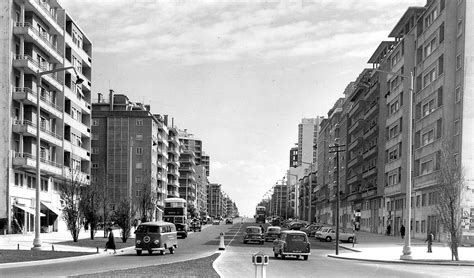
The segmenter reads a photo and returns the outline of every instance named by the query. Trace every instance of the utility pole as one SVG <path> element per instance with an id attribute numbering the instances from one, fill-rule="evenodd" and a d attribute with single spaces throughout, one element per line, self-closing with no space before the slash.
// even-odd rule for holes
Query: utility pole
<path id="1" fill-rule="evenodd" d="M 340 145 L 336 143 L 332 146 L 329 146 L 329 153 L 335 153 L 336 157 L 336 188 L 336 241 L 336 255 L 338 255 L 339 251 L 339 220 L 340 198 L 339 177 L 339 153 L 344 151 L 346 150 L 342 148 L 346 146 L 344 145 Z"/>

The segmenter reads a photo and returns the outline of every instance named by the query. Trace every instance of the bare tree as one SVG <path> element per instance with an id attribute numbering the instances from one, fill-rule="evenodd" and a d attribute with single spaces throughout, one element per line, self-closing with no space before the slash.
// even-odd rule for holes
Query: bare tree
<path id="1" fill-rule="evenodd" d="M 86 225 L 89 225 L 90 229 L 90 238 L 93 239 L 97 230 L 98 224 L 100 220 L 101 214 L 101 207 L 103 202 L 104 196 L 104 192 L 99 184 L 93 183 L 89 186 L 83 187 L 83 190 L 81 192 L 80 208 L 86 222 Z"/>
<path id="2" fill-rule="evenodd" d="M 149 181 L 148 182 L 145 178 L 145 182 L 142 186 L 141 195 L 139 198 L 138 203 L 138 207 L 137 209 L 141 222 L 144 222 L 152 220 L 154 214 L 156 209 L 157 203 L 157 195 L 156 191 L 152 190 L 151 185 L 151 180 Z"/>
<path id="3" fill-rule="evenodd" d="M 450 247 L 452 256 L 457 262 L 459 259 L 458 248 L 461 238 L 461 217 L 462 213 L 461 202 L 465 181 L 461 164 L 456 158 L 452 144 L 444 141 L 442 147 L 439 153 L 439 171 L 437 177 L 437 196 L 438 200 L 437 204 L 437 208 L 440 220 L 450 237 Z"/>
<path id="4" fill-rule="evenodd" d="M 117 225 L 121 228 L 121 238 L 123 242 L 126 242 L 129 237 L 130 237 L 131 233 L 131 229 L 133 220 L 132 216 L 135 215 L 135 211 L 134 211 L 132 206 L 131 205 L 131 200 L 127 199 L 122 199 L 114 211 L 113 218 L 113 219 Z"/>
<path id="5" fill-rule="evenodd" d="M 79 234 L 83 224 L 82 218 L 82 214 L 80 208 L 80 200 L 82 188 L 85 184 L 85 178 L 79 170 L 75 169 L 70 169 L 66 177 L 60 186 L 60 197 L 63 202 L 63 219 L 65 220 L 67 227 L 71 234 L 74 242 L 77 242 Z"/>

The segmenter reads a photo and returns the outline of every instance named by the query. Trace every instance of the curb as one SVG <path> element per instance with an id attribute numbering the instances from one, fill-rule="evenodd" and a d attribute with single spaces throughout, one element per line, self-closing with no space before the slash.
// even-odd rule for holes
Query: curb
<path id="1" fill-rule="evenodd" d="M 453 261 L 431 260 L 383 260 L 379 259 L 357 258 L 351 258 L 338 255 L 336 255 L 328 254 L 327 256 L 331 258 L 348 260 L 359 261 L 379 263 L 383 263 L 404 264 L 412 264 L 435 265 L 440 265 L 461 266 L 474 266 L 474 262 L 459 262 Z M 357 251 L 360 252 L 362 251 Z"/>

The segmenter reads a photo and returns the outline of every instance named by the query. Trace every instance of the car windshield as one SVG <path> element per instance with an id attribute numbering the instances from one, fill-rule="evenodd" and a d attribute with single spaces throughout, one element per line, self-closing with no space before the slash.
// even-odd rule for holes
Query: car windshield
<path id="1" fill-rule="evenodd" d="M 260 233 L 261 231 L 261 229 L 257 227 L 253 227 L 251 228 L 247 228 L 246 231 L 248 233 Z"/>
<path id="2" fill-rule="evenodd" d="M 306 237 L 303 235 L 288 235 L 288 239 L 294 242 L 304 242 L 306 241 Z"/>

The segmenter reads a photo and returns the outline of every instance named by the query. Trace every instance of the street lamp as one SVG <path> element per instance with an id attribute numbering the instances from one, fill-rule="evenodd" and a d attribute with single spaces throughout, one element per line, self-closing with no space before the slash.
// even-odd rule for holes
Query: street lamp
<path id="1" fill-rule="evenodd" d="M 400 258 L 403 259 L 412 259 L 411 252 L 411 201 L 412 179 L 411 175 L 412 163 L 412 138 L 413 128 L 412 126 L 413 116 L 412 112 L 413 98 L 414 74 L 412 70 L 409 75 L 400 74 L 398 73 L 385 71 L 377 69 L 374 69 L 374 71 L 388 74 L 400 77 L 406 79 L 410 79 L 409 96 L 409 101 L 407 107 L 407 113 L 409 118 L 407 126 L 408 134 L 407 143 L 408 147 L 406 163 L 406 196 L 407 218 L 406 228 L 408 232 L 405 238 L 404 244 L 403 253 Z"/>
<path id="2" fill-rule="evenodd" d="M 40 208 L 41 204 L 40 199 L 41 175 L 40 164 L 41 160 L 40 156 L 41 152 L 41 130 L 40 126 L 41 116 L 40 118 L 41 112 L 40 102 L 41 96 L 41 90 L 42 76 L 45 75 L 68 70 L 73 69 L 77 77 L 78 76 L 77 69 L 73 66 L 69 66 L 41 72 L 37 71 L 36 74 L 37 96 L 36 134 L 37 139 L 36 154 L 36 181 L 35 220 L 35 237 L 33 243 L 32 250 L 41 249 L 42 244 L 40 236 L 40 227 L 41 223 L 40 218 Z M 75 83 L 80 85 L 84 80 L 78 77 Z"/>

